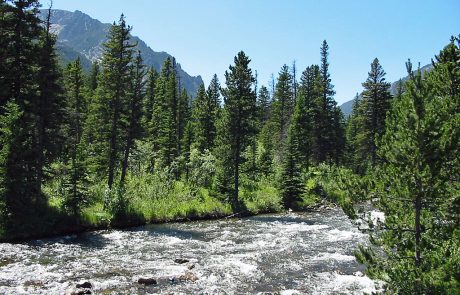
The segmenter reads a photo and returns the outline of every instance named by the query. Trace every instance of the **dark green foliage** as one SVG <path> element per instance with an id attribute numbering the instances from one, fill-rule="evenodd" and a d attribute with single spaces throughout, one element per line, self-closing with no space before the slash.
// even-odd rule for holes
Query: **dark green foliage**
<path id="1" fill-rule="evenodd" d="M 343 119 L 337 109 L 338 108 L 334 99 L 333 96 L 335 92 L 331 83 L 328 58 L 329 52 L 329 47 L 326 41 L 324 40 L 320 50 L 321 56 L 321 63 L 319 69 L 318 96 L 314 98 L 313 106 L 314 128 L 313 138 L 314 136 L 313 152 L 315 163 L 320 163 L 324 162 L 333 163 L 337 163 L 341 156 L 342 150 L 338 149 L 336 144 L 338 141 L 342 141 L 342 137 L 344 136 L 343 127 L 341 122 Z"/>
<path id="2" fill-rule="evenodd" d="M 257 105 L 258 121 L 261 126 L 262 126 L 269 120 L 270 116 L 271 100 L 270 95 L 268 90 L 265 86 L 261 86 L 261 87 L 258 94 L 257 101 Z"/>
<path id="3" fill-rule="evenodd" d="M 25 209 L 21 206 L 27 205 L 25 198 L 24 193 L 21 193 L 20 187 L 22 179 L 20 178 L 23 174 L 20 164 L 20 159 L 21 138 L 17 136 L 21 130 L 19 123 L 22 113 L 19 106 L 11 100 L 2 107 L 2 114 L 0 117 L 0 168 L 0 233 L 5 234 L 8 229 L 12 227 L 12 223 L 20 211 Z"/>
<path id="4" fill-rule="evenodd" d="M 386 82 L 384 77 L 385 73 L 376 57 L 371 65 L 371 70 L 367 79 L 363 84 L 364 90 L 362 94 L 362 98 L 359 103 L 354 106 L 360 109 L 353 109 L 353 116 L 361 116 L 361 118 L 352 119 L 356 125 L 355 127 L 357 130 L 356 139 L 352 139 L 355 143 L 353 148 L 356 149 L 356 157 L 360 160 L 361 164 L 354 169 L 358 171 L 363 171 L 365 163 L 369 163 L 373 166 L 377 163 L 376 146 L 376 142 L 385 130 L 385 120 L 390 107 L 391 96 L 389 92 L 391 84 Z"/>
<path id="5" fill-rule="evenodd" d="M 301 200 L 301 196 L 304 190 L 302 181 L 301 176 L 301 169 L 299 147 L 300 144 L 297 130 L 296 125 L 291 125 L 291 128 L 289 132 L 288 142 L 285 162 L 283 167 L 282 188 L 282 197 L 285 208 L 297 208 L 299 203 Z"/>
<path id="6" fill-rule="evenodd" d="M 98 87 L 90 109 L 90 114 L 88 118 L 87 125 L 88 134 L 87 139 L 88 143 L 91 148 L 91 152 L 90 156 L 93 162 L 93 169 L 101 175 L 106 175 L 109 190 L 113 187 L 115 175 L 125 146 L 124 143 L 126 135 L 126 113 L 128 108 L 130 80 L 131 76 L 130 64 L 132 60 L 132 49 L 134 45 L 130 44 L 129 33 L 131 29 L 125 22 L 123 14 L 118 23 L 113 25 L 109 31 L 108 40 L 104 45 L 105 50 L 103 56 L 98 82 Z"/>
<path id="7" fill-rule="evenodd" d="M 91 92 L 91 94 L 94 94 L 94 92 L 97 88 L 98 84 L 98 77 L 100 73 L 100 67 L 98 62 L 94 62 L 92 65 L 90 73 L 88 76 L 87 83 L 87 87 Z"/>
<path id="8" fill-rule="evenodd" d="M 126 139 L 125 139 L 121 171 L 120 182 L 121 186 L 123 186 L 125 181 L 130 153 L 134 145 L 135 140 L 140 139 L 143 133 L 143 129 L 141 124 L 142 114 L 142 104 L 144 100 L 145 71 L 142 58 L 139 51 L 131 66 L 130 73 L 129 96 L 128 94 L 127 113 L 126 118 L 127 122 Z"/>
<path id="9" fill-rule="evenodd" d="M 49 10 L 44 30 L 40 37 L 38 59 L 38 76 L 37 80 L 38 88 L 38 96 L 32 105 L 35 112 L 36 134 L 36 139 L 34 143 L 34 148 L 36 149 L 37 175 L 36 185 L 38 193 L 40 191 L 44 176 L 43 174 L 45 165 L 48 165 L 57 158 L 64 140 L 60 131 L 64 118 L 63 90 L 61 78 L 61 72 L 55 51 L 55 37 L 50 32 L 50 12 Z"/>
<path id="10" fill-rule="evenodd" d="M 193 103 L 192 121 L 193 121 L 194 146 L 201 152 L 207 150 L 211 151 L 213 149 L 216 133 L 216 121 L 219 108 L 214 97 L 212 97 L 211 91 L 205 92 L 204 85 L 201 85 L 198 90 L 196 97 Z"/>
<path id="11" fill-rule="evenodd" d="M 156 81 L 158 77 L 158 74 L 154 68 L 150 68 L 147 73 L 146 92 L 144 100 L 144 119 L 143 125 L 148 126 L 146 127 L 151 129 L 150 123 L 151 124 L 152 124 L 152 120 L 153 110 L 155 102 L 155 87 Z M 151 131 L 148 131 L 147 134 L 151 134 Z"/>
<path id="12" fill-rule="evenodd" d="M 434 71 L 423 78 L 419 71 L 414 74 L 409 61 L 408 68 L 410 79 L 406 85 L 406 92 L 395 101 L 387 122 L 386 130 L 378 144 L 378 154 L 384 162 L 375 175 L 378 181 L 376 191 L 379 197 L 378 207 L 385 215 L 385 221 L 376 224 L 371 222 L 377 232 L 370 241 L 382 247 L 384 254 L 362 247 L 357 254 L 358 260 L 368 265 L 368 273 L 372 276 L 386 281 L 388 292 L 400 294 L 455 294 L 460 288 L 459 230 L 459 192 L 460 166 L 458 161 L 460 130 L 459 112 L 452 109 L 458 101 L 456 94 L 440 80 L 447 79 L 454 82 L 458 77 L 451 79 L 445 70 L 449 63 L 459 73 L 460 64 L 458 58 L 438 61 Z M 450 49 L 448 45 L 441 55 Z M 458 55 L 458 45 L 454 45 L 456 49 Z M 459 87 L 453 83 L 454 88 Z"/>
<path id="13" fill-rule="evenodd" d="M 275 87 L 275 91 L 272 103 L 271 119 L 275 128 L 273 131 L 277 136 L 273 137 L 274 142 L 274 146 L 276 150 L 275 159 L 282 164 L 284 158 L 287 141 L 289 126 L 294 107 L 293 87 L 293 78 L 288 66 L 284 65 L 280 70 L 277 82 Z"/>
<path id="14" fill-rule="evenodd" d="M 26 222 L 25 214 L 35 206 L 43 206 L 46 202 L 42 194 L 41 187 L 44 176 L 44 166 L 50 163 L 57 156 L 60 140 L 59 132 L 62 116 L 60 74 L 54 52 L 54 38 L 49 32 L 49 21 L 41 28 L 37 15 L 38 1 L 16 1 L 10 4 L 0 3 L 1 12 L 3 17 L 0 21 L 1 34 L 4 38 L 5 46 L 0 49 L 2 57 L 1 64 L 0 83 L 2 87 L 0 101 L 3 128 L 7 129 L 3 139 L 6 149 L 2 156 L 3 185 L 2 198 L 5 202 L 9 221 L 13 220 L 19 227 Z"/>
<path id="15" fill-rule="evenodd" d="M 85 146 L 82 140 L 84 123 L 86 118 L 87 110 L 86 100 L 84 95 L 85 91 L 84 86 L 84 76 L 81 64 L 79 58 L 68 66 L 65 77 L 66 99 L 66 123 L 64 126 L 64 131 L 66 138 L 62 159 L 62 163 L 58 172 L 63 178 L 63 192 L 65 199 L 64 207 L 74 216 L 78 216 L 83 206 L 87 203 L 88 193 L 88 174 L 86 164 Z"/>
<path id="16" fill-rule="evenodd" d="M 250 60 L 242 51 L 234 58 L 234 63 L 225 74 L 226 80 L 226 87 L 223 91 L 224 97 L 224 106 L 218 128 L 218 140 L 219 146 L 217 154 L 219 158 L 220 178 L 219 184 L 221 191 L 230 195 L 230 202 L 235 209 L 239 209 L 242 205 L 238 198 L 240 175 L 240 166 L 247 160 L 242 157 L 243 152 L 250 146 L 254 136 L 255 104 L 255 94 L 252 86 L 255 80 L 249 67 Z"/>
<path id="17" fill-rule="evenodd" d="M 168 167 L 175 161 L 178 155 L 178 144 L 177 113 L 178 107 L 177 84 L 174 61 L 168 58 L 165 62 L 157 81 L 155 89 L 156 93 L 155 98 L 155 102 L 153 106 L 152 123 L 152 138 L 156 161 L 155 166 L 159 168 Z"/>

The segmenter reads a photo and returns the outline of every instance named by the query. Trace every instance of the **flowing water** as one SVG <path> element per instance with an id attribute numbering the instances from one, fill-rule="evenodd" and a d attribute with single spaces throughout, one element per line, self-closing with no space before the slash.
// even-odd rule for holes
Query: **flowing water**
<path id="1" fill-rule="evenodd" d="M 340 209 L 333 209 L 320 213 L 292 213 L 263 215 L 240 219 L 149 225 L 129 230 L 108 230 L 18 244 L 0 244 L 0 294 L 68 294 L 77 282 L 89 281 L 93 284 L 92 294 L 302 294 L 363 294 L 374 290 L 374 282 L 362 274 L 363 268 L 356 261 L 352 253 L 359 243 L 365 243 L 368 238 L 354 227 Z M 157 278 L 158 285 L 146 286 L 137 283 L 139 278 Z M 184 281 L 179 278 L 186 273 L 193 281 Z M 190 261 L 182 264 L 174 262 L 179 257 Z"/>

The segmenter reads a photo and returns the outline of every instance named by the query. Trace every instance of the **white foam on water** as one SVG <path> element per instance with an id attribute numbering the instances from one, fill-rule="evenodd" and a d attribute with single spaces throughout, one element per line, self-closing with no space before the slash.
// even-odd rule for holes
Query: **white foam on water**
<path id="1" fill-rule="evenodd" d="M 321 283 L 316 286 L 312 294 L 333 294 L 339 292 L 342 294 L 362 294 L 367 293 L 376 292 L 375 284 L 373 280 L 366 276 L 362 276 L 346 275 L 338 274 L 334 272 L 324 272 L 316 274 L 316 278 L 317 277 L 321 279 Z"/>
<path id="2" fill-rule="evenodd" d="M 338 253 L 332 253 L 322 252 L 312 258 L 311 260 L 317 261 L 328 260 L 347 261 L 354 261 L 355 259 L 355 257 L 350 255 L 345 255 Z"/>
<path id="3" fill-rule="evenodd" d="M 363 237 L 363 234 L 359 232 L 349 231 L 345 230 L 333 229 L 329 231 L 328 230 L 326 238 L 328 242 L 332 242 L 343 241 L 357 239 Z"/>

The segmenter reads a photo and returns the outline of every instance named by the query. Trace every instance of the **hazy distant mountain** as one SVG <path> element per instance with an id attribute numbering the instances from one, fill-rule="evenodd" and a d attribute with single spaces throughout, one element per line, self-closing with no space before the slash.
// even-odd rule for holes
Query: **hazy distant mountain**
<path id="1" fill-rule="evenodd" d="M 345 117 L 349 116 L 351 114 L 353 105 L 355 98 L 344 103 L 339 106 L 341 109 Z M 399 81 L 398 81 L 391 83 L 390 92 L 393 96 L 394 95 L 398 92 L 397 91 Z M 422 74 L 432 69 L 432 64 L 427 64 L 421 68 Z M 402 83 L 403 82 L 407 81 L 409 77 L 407 76 L 403 78 L 401 78 Z M 361 98 L 361 94 L 359 94 L 359 98 Z"/>
<path id="2" fill-rule="evenodd" d="M 66 63 L 75 59 L 79 55 L 85 70 L 89 69 L 92 61 L 101 60 L 103 49 L 102 45 L 107 39 L 107 34 L 111 24 L 105 24 L 79 11 L 72 12 L 63 10 L 52 10 L 52 15 L 51 19 L 52 25 L 52 30 L 58 35 L 57 48 L 61 58 Z M 151 49 L 146 43 L 136 36 L 132 36 L 132 41 L 138 44 L 136 48 L 140 50 L 146 66 L 152 66 L 159 71 L 163 63 L 166 58 L 172 56 L 165 52 L 157 52 Z M 203 82 L 201 76 L 191 76 L 182 69 L 179 63 L 177 63 L 177 68 L 181 83 L 191 95 L 195 95 L 197 89 Z M 42 18 L 46 16 L 47 10 L 41 10 Z"/>

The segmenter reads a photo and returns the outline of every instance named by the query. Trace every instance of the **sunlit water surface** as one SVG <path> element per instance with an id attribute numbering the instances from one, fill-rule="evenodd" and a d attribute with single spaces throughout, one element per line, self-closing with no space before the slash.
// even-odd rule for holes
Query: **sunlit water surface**
<path id="1" fill-rule="evenodd" d="M 241 219 L 150 225 L 129 230 L 108 230 L 18 244 L 0 244 L 0 294 L 68 294 L 77 282 L 90 281 L 93 285 L 93 294 L 260 294 L 268 293 L 283 294 L 361 294 L 374 291 L 374 282 L 362 274 L 363 268 L 356 261 L 352 253 L 359 243 L 366 243 L 367 237 L 356 229 L 339 208 L 319 213 L 295 213 L 264 215 Z M 137 280 L 141 278 L 157 278 L 159 284 L 152 286 L 138 285 Z M 191 272 L 199 279 L 194 282 L 178 280 L 187 272 Z M 176 257 L 191 260 L 183 264 L 174 263 Z"/>

